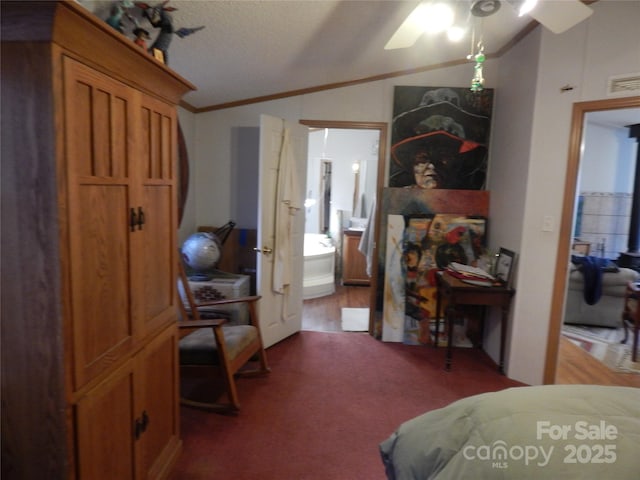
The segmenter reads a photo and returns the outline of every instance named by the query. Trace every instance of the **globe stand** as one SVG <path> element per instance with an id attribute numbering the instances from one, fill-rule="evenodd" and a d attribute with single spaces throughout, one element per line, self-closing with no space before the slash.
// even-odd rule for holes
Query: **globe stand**
<path id="1" fill-rule="evenodd" d="M 205 282 L 210 280 L 214 277 L 211 275 L 206 274 L 202 273 L 196 273 L 198 274 L 193 274 L 188 276 L 188 280 L 196 282 Z"/>

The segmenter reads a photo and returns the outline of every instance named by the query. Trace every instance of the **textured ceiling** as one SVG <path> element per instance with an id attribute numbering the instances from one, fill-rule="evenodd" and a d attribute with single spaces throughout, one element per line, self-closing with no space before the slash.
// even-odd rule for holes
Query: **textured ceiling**
<path id="1" fill-rule="evenodd" d="M 228 103 L 342 82 L 349 82 L 370 77 L 426 67 L 452 61 L 464 61 L 471 48 L 471 37 L 458 44 L 451 44 L 441 36 L 423 35 L 413 47 L 399 50 L 383 50 L 386 43 L 418 1 L 357 0 L 353 1 L 305 0 L 286 1 L 266 0 L 257 1 L 247 0 L 172 0 L 167 4 L 178 9 L 172 13 L 174 28 L 206 26 L 203 30 L 184 38 L 175 35 L 169 50 L 168 65 L 175 71 L 198 87 L 198 91 L 185 95 L 184 100 L 195 108 L 206 108 Z M 488 54 L 497 52 L 532 21 L 529 17 L 518 17 L 510 5 L 503 1 L 501 9 L 494 15 L 480 20 L 473 16 L 477 36 L 482 33 Z M 101 18 L 107 18 L 111 1 L 78 0 Z M 462 15 L 467 19 L 469 0 L 456 1 Z M 149 27 L 152 39 L 157 35 L 157 31 Z M 125 26 L 131 31 L 131 23 L 125 20 Z M 469 80 L 474 72 L 470 63 Z"/>

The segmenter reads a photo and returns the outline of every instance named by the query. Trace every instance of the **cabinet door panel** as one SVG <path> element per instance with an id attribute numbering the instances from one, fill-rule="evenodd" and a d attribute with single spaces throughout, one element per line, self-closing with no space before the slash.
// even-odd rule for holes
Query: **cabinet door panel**
<path id="1" fill-rule="evenodd" d="M 135 234 L 136 241 L 141 243 L 140 254 L 134 259 L 139 288 L 142 293 L 140 297 L 143 303 L 138 306 L 139 329 L 145 335 L 163 326 L 176 320 L 176 272 L 175 267 L 176 249 L 177 210 L 175 184 L 175 170 L 176 146 L 175 141 L 177 128 L 175 111 L 168 105 L 149 97 L 142 97 L 138 118 L 140 129 L 138 143 L 140 163 L 139 172 L 142 184 L 141 201 L 145 216 L 145 223 L 143 229 Z"/>
<path id="2" fill-rule="evenodd" d="M 120 369 L 116 375 L 81 398 L 76 407 L 77 422 L 78 478 L 95 480 L 134 479 L 134 407 L 133 390 L 134 380 L 131 364 L 126 364 L 126 368 Z"/>
<path id="3" fill-rule="evenodd" d="M 369 285 L 370 281 L 366 271 L 366 258 L 358 249 L 361 237 L 361 232 L 355 232 L 345 231 L 343 238 L 342 273 L 343 284 L 350 285 Z"/>
<path id="4" fill-rule="evenodd" d="M 175 320 L 174 290 L 176 282 L 174 276 L 174 270 L 171 259 L 175 258 L 173 251 L 168 251 L 168 247 L 176 244 L 173 239 L 175 232 L 170 223 L 164 220 L 163 212 L 173 211 L 173 204 L 172 187 L 160 185 L 153 186 L 147 185 L 145 189 L 146 221 L 143 234 L 146 250 L 144 254 L 143 284 L 145 304 L 145 312 L 144 317 L 147 329 Z"/>
<path id="5" fill-rule="evenodd" d="M 71 324 L 74 343 L 74 385 L 77 389 L 105 371 L 131 351 L 133 346 L 134 330 L 131 291 L 132 286 L 130 264 L 131 251 L 129 217 L 132 192 L 131 162 L 134 146 L 130 123 L 135 101 L 134 93 L 124 85 L 69 58 L 64 59 L 65 88 L 65 143 L 67 168 L 70 262 Z"/>
<path id="6" fill-rule="evenodd" d="M 78 261 L 72 264 L 74 354 L 76 367 L 76 387 L 79 387 L 111 366 L 115 361 L 128 353 L 131 348 L 132 332 L 130 309 L 130 284 L 126 258 L 128 254 L 128 233 L 125 228 L 114 228 L 118 223 L 122 223 L 122 215 L 127 209 L 127 196 L 125 187 L 102 185 L 82 185 L 77 192 L 74 209 L 77 216 L 83 219 L 81 223 L 74 222 L 72 249 Z"/>
<path id="7" fill-rule="evenodd" d="M 137 388 L 136 394 L 139 401 L 139 409 L 145 413 L 148 419 L 148 425 L 136 444 L 138 459 L 138 478 L 159 478 L 164 476 L 177 457 L 180 448 L 179 431 L 177 343 L 175 326 L 171 326 L 151 342 L 138 357 L 136 384 Z"/>
<path id="8" fill-rule="evenodd" d="M 129 119 L 132 113 L 134 92 L 124 85 L 101 74 L 69 58 L 65 58 L 64 64 L 65 80 L 65 120 L 68 127 L 66 137 L 67 158 L 69 170 L 79 177 L 97 177 L 114 180 L 127 181 L 130 173 L 129 166 L 132 160 L 131 125 Z"/>

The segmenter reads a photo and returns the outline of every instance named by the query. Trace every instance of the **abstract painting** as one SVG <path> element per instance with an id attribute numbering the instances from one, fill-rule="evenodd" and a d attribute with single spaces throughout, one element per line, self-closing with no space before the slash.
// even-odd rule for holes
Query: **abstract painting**
<path id="1" fill-rule="evenodd" d="M 390 230 L 395 233 L 387 238 L 395 239 L 392 246 L 393 255 L 387 255 L 386 295 L 383 334 L 388 323 L 392 328 L 394 340 L 409 344 L 431 344 L 430 330 L 431 321 L 435 319 L 436 309 L 436 274 L 452 262 L 477 265 L 485 251 L 486 219 L 456 214 L 432 214 L 434 215 L 391 216 Z M 402 231 L 400 232 L 399 218 L 402 219 Z M 389 332 L 382 338 L 389 340 Z"/>
<path id="2" fill-rule="evenodd" d="M 484 245 L 486 234 L 489 199 L 489 191 L 463 191 L 384 188 L 381 203 L 381 225 L 378 241 L 378 290 L 376 294 L 376 324 L 374 330 L 377 337 L 385 341 L 412 343 L 428 343 L 428 322 L 422 321 L 435 316 L 435 292 L 433 276 L 435 271 L 455 257 L 470 263 L 477 261 L 478 245 Z M 413 252 L 420 256 L 415 269 L 410 265 L 409 256 Z M 407 298 L 413 298 L 411 305 L 407 306 Z M 407 289 L 411 289 L 410 294 L 406 295 Z"/>

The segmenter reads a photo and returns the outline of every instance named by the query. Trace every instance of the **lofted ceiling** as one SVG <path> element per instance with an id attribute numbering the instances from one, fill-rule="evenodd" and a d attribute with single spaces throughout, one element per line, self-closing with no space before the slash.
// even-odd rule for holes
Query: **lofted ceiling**
<path id="1" fill-rule="evenodd" d="M 412 47 L 386 51 L 383 46 L 419 1 L 363 0 L 345 1 L 317 0 L 171 0 L 167 5 L 177 8 L 172 14 L 174 28 L 206 26 L 203 30 L 184 38 L 174 35 L 169 51 L 168 63 L 171 68 L 198 87 L 197 91 L 186 95 L 183 100 L 196 110 L 216 109 L 230 104 L 336 84 L 360 81 L 379 76 L 388 76 L 452 62 L 465 62 L 472 46 L 470 34 L 458 44 L 451 43 L 441 33 L 437 36 L 425 34 Z M 475 39 L 482 35 L 487 56 L 500 52 L 519 34 L 537 24 L 528 16 L 518 17 L 513 6 L 504 2 L 496 14 L 483 18 L 471 17 L 469 25 L 475 26 Z M 111 1 L 77 0 L 101 18 L 107 19 Z M 467 19 L 470 0 L 456 0 L 459 14 Z M 148 27 L 153 40 L 158 33 L 143 19 L 142 25 Z M 132 24 L 125 19 L 124 24 L 127 32 L 132 31 Z M 473 74 L 473 63 L 469 60 L 469 82 Z M 136 17 L 140 16 L 139 9 L 135 8 Z M 151 0 L 152 6 L 161 2 Z"/>

